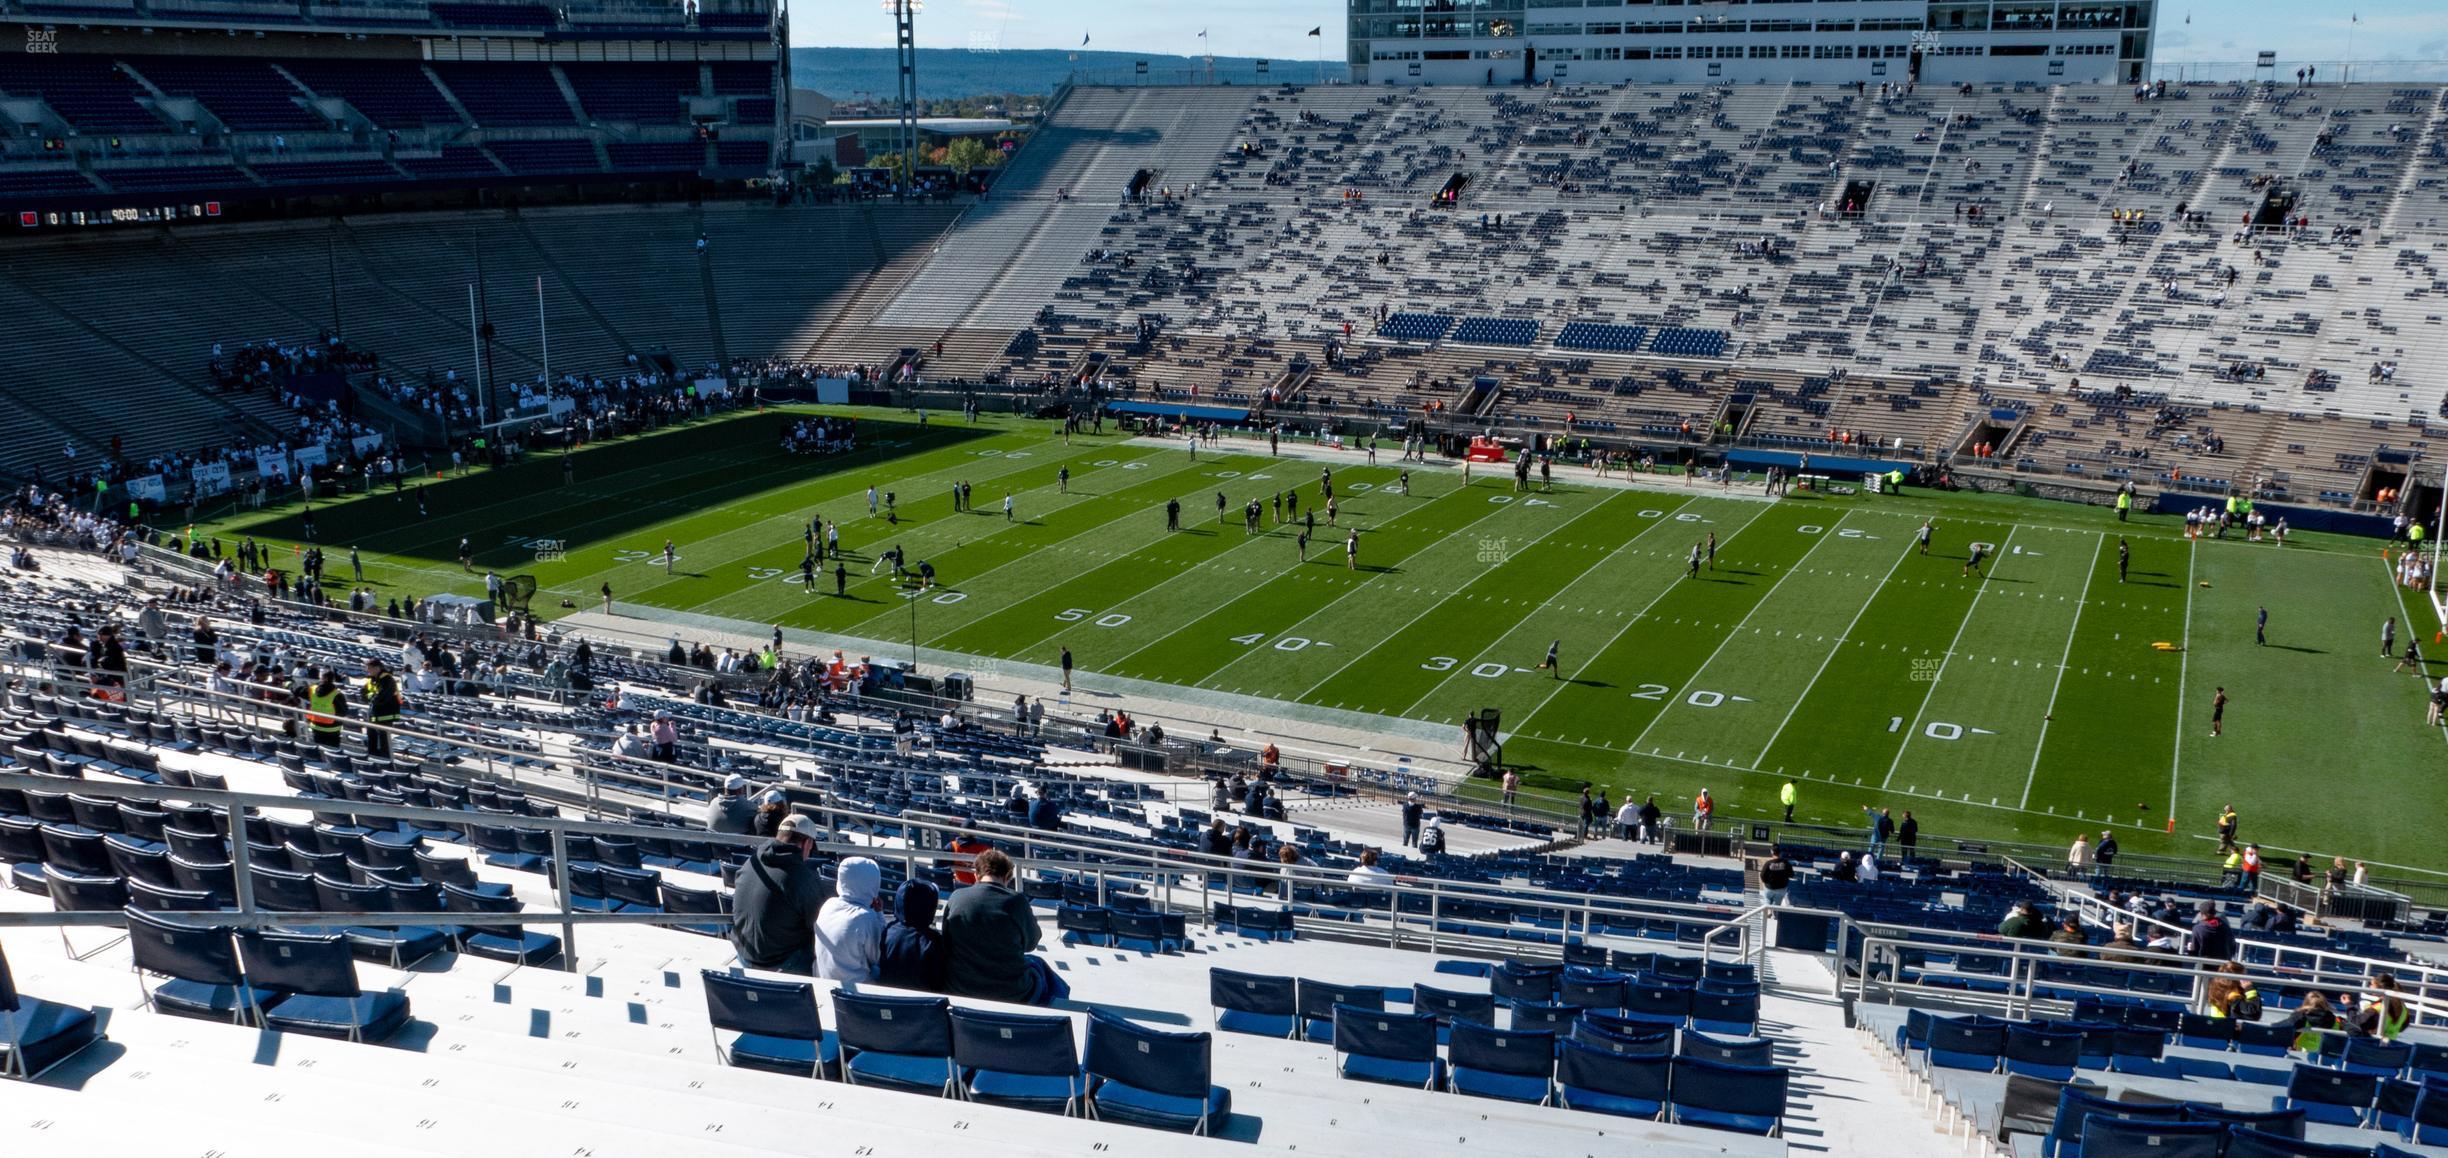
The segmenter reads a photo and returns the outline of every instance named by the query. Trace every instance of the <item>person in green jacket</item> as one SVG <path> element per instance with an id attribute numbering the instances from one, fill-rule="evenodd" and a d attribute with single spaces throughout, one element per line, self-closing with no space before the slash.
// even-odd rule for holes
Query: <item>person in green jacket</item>
<path id="1" fill-rule="evenodd" d="M 1798 793 L 1795 783 L 1789 780 L 1782 785 L 1780 792 L 1780 799 L 1784 812 L 1784 821 L 1790 824 L 1793 820 L 1793 815 Z"/>

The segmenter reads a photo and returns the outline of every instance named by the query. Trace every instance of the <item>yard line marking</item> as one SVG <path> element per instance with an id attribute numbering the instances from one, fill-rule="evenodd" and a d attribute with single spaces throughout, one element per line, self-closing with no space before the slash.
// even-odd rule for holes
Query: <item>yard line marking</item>
<path id="1" fill-rule="evenodd" d="M 2086 586 L 2086 598 L 2079 600 L 2052 688 L 2047 709 L 2041 722 L 2032 760 L 2019 806 L 2027 808 L 2050 723 L 2053 717 L 2054 703 L 2062 684 L 2078 631 L 2083 608 L 2088 603 Z M 2094 556 L 2087 574 L 2095 582 L 2099 560 L 2104 550 L 2105 532 L 2098 534 Z"/>
<path id="2" fill-rule="evenodd" d="M 1587 568 L 1558 591 L 1558 598 L 1594 575 L 1606 574 L 1607 566 L 1626 554 L 1645 555 L 1654 553 L 1644 550 L 1634 550 L 1633 545 L 1652 532 L 1676 522 L 1672 516 L 1692 504 L 1692 498 L 1677 495 L 1673 506 L 1665 507 L 1657 518 L 1596 563 Z M 1414 718 L 1413 713 L 1456 679 L 1465 669 L 1459 665 L 1397 715 Z M 1496 640 L 1474 657 L 1475 665 L 1486 662 L 1521 625 L 1529 616 L 1525 616 L 1509 627 Z M 1625 617 L 1626 613 L 1618 609 L 1601 609 L 1599 613 Z M 1576 613 L 1585 610 L 1576 606 Z M 1630 618 L 1637 619 L 1637 612 Z"/>
<path id="3" fill-rule="evenodd" d="M 1859 623 L 1864 614 L 1889 582 L 1904 560 L 1913 555 L 1916 543 L 1907 535 L 1903 548 L 1890 568 L 1874 587 L 1843 631 L 1836 636 L 1836 646 L 1830 649 L 1800 695 L 1796 696 L 1791 706 L 1753 762 L 1763 760 L 1809 695 Z"/>
<path id="4" fill-rule="evenodd" d="M 1696 684 L 1723 651 L 1740 633 L 1760 608 L 1770 603 L 1786 581 L 1806 570 L 1802 565 L 1821 546 L 1839 538 L 1837 531 L 1855 510 L 1847 509 L 1828 525 L 1796 563 L 1785 572 L 1747 612 L 1687 680 L 1687 685 Z M 1630 749 L 1636 751 L 1660 722 L 1668 716 L 1678 701 L 1671 699 L 1659 711 L 1630 744 Z"/>
<path id="5" fill-rule="evenodd" d="M 1577 682 L 1580 676 L 1629 631 L 1631 626 L 1641 621 L 1657 603 L 1681 586 L 1685 580 L 1678 578 L 1669 582 L 1639 611 L 1630 616 L 1605 643 L 1590 652 L 1590 657 L 1577 667 L 1572 679 L 1554 682 L 1555 686 L 1520 718 L 1525 724 L 1547 705 L 1564 687 Z M 1753 525 L 1760 513 L 1774 509 L 1773 503 L 1761 506 L 1718 541 L 1721 549 L 1735 537 Z"/>
<path id="6" fill-rule="evenodd" d="M 1375 653 L 1431 613 L 1458 599 L 1478 598 L 1457 593 L 1437 600 L 1373 645 L 1361 650 L 1351 659 L 1336 668 L 1301 692 L 1288 698 L 1305 703 L 1309 696 L 1344 671 Z M 1520 550 L 1524 551 L 1582 518 L 1607 506 L 1622 495 L 1618 494 L 1603 497 L 1597 502 L 1549 530 L 1527 541 Z M 1521 555 L 1517 552 L 1508 556 L 1506 562 L 1496 564 L 1489 573 L 1502 569 Z M 1257 653 L 1251 651 L 1231 662 L 1236 663 Z M 1295 631 L 1309 620 L 1305 619 L 1286 631 Z M 1533 607 L 1532 614 L 1539 610 Z"/>
<path id="7" fill-rule="evenodd" d="M 1888 789 L 1914 734 L 1921 730 L 1924 717 L 1957 647 L 1976 614 L 1978 605 L 1996 569 L 1996 563 L 2005 560 L 2007 544 L 2011 542 L 2015 528 L 2011 528 L 1998 545 L 1998 552 L 1989 572 L 1985 573 L 1957 631 L 1940 660 L 1938 669 L 1933 673 L 1922 704 L 1916 711 L 1911 730 L 1903 738 L 1895 758 L 1881 784 L 1882 792 Z"/>
<path id="8" fill-rule="evenodd" d="M 2190 623 L 2196 586 L 2198 539 L 2192 539 L 2188 547 L 2188 565 L 2185 583 L 2186 600 L 2182 634 L 2178 640 L 2180 661 L 2178 713 L 2171 767 L 2168 815 L 2173 822 L 2181 776 L 2182 738 L 2190 724 L 2184 710 L 2190 647 Z"/>

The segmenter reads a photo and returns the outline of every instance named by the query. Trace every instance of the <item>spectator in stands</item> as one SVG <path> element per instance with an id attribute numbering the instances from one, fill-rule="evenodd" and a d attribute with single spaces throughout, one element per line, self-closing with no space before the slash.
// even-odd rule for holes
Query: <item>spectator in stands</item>
<path id="1" fill-rule="evenodd" d="M 832 891 L 810 860 L 820 835 L 810 818 L 795 815 L 785 818 L 775 839 L 762 845 L 741 867 L 734 894 L 731 940 L 744 967 L 801 974 L 811 972 L 813 955 L 812 934 L 819 910 Z"/>
<path id="2" fill-rule="evenodd" d="M 1662 840 L 1663 836 L 1662 828 L 1663 812 L 1656 803 L 1654 793 L 1645 798 L 1637 812 L 1640 828 L 1640 838 L 1643 842 L 1656 843 Z"/>
<path id="3" fill-rule="evenodd" d="M 708 803 L 705 816 L 706 827 L 710 832 L 743 835 L 752 831 L 757 805 L 747 794 L 749 783 L 745 777 L 734 774 L 726 778 L 719 793 Z"/>
<path id="4" fill-rule="evenodd" d="M 2143 947 L 2134 940 L 2132 923 L 2120 921 L 2116 924 L 2113 937 L 2106 944 L 2100 958 L 2102 962 L 2110 964 L 2133 964 L 2142 960 L 2131 952 L 2113 952 L 2121 950 L 2139 950 Z"/>
<path id="5" fill-rule="evenodd" d="M 677 757 L 678 728 L 668 712 L 658 712 L 649 731 L 652 759 L 667 763 L 675 762 Z"/>
<path id="6" fill-rule="evenodd" d="M 1400 811 L 1402 830 L 1401 843 L 1407 847 L 1415 847 L 1419 844 L 1424 809 L 1416 792 L 1408 793 Z M 1586 788 L 1584 794 L 1586 803 Z"/>
<path id="7" fill-rule="evenodd" d="M 2324 991 L 2310 990 L 2305 993 L 2301 1003 L 2289 1020 L 2289 1026 L 2299 1031 L 2292 1044 L 2294 1049 L 2308 1055 L 2319 1053 L 2323 1031 L 2337 1029 L 2340 1019 Z"/>
<path id="8" fill-rule="evenodd" d="M 1917 821 L 1910 810 L 1906 810 L 1901 821 L 1896 830 L 1896 839 L 1902 850 L 1900 855 L 1902 859 L 1909 860 L 1915 855 L 1919 829 Z"/>
<path id="9" fill-rule="evenodd" d="M 2016 901 L 1996 928 L 1999 936 L 2011 939 L 2036 939 L 2047 935 L 2047 925 L 2039 915 L 2031 901 Z"/>
<path id="10" fill-rule="evenodd" d="M 1895 823 L 1887 809 L 1865 805 L 1864 810 L 1869 823 L 1868 850 L 1873 855 L 1883 853 L 1886 843 L 1895 834 Z"/>
<path id="11" fill-rule="evenodd" d="M 1067 994 L 1068 989 L 1051 970 L 1028 954 L 1042 943 L 1042 932 L 1028 898 L 1016 890 L 1016 869 L 1010 858 L 997 849 L 979 854 L 976 864 L 979 882 L 955 892 L 946 908 L 942 931 L 947 950 L 949 989 L 954 994 L 981 999 L 1045 1005 Z"/>
<path id="12" fill-rule="evenodd" d="M 756 797 L 756 811 L 750 823 L 751 835 L 770 838 L 778 833 L 782 821 L 790 812 L 788 797 L 779 788 L 767 790 Z"/>
<path id="13" fill-rule="evenodd" d="M 2103 830 L 2092 852 L 2092 859 L 2100 875 L 2105 875 L 2108 869 L 2112 866 L 2119 851 L 2119 847 L 2112 830 Z"/>
<path id="14" fill-rule="evenodd" d="M 1854 853 L 1846 851 L 1839 854 L 1838 860 L 1830 873 L 1830 878 L 1835 881 L 1848 884 L 1857 882 L 1859 878 L 1858 861 Z"/>
<path id="15" fill-rule="evenodd" d="M 941 935 L 933 926 L 940 896 L 933 885 L 920 879 L 905 882 L 896 898 L 895 915 L 886 926 L 876 980 L 882 985 L 928 992 L 944 992 L 948 985 L 948 959 Z"/>
<path id="16" fill-rule="evenodd" d="M 1380 885 L 1392 882 L 1393 874 L 1380 867 L 1380 854 L 1375 848 L 1362 850 L 1358 864 L 1349 875 L 1349 882 L 1356 885 Z"/>
<path id="17" fill-rule="evenodd" d="M 1768 906 L 1783 906 L 1794 874 L 1794 868 L 1779 845 L 1771 849 L 1770 857 L 1760 865 L 1759 874 L 1760 881 Z"/>
<path id="18" fill-rule="evenodd" d="M 1212 819 L 1210 827 L 1204 835 L 1203 851 L 1210 856 L 1227 856 L 1232 853 L 1233 836 L 1225 829 L 1221 816 Z"/>
<path id="19" fill-rule="evenodd" d="M 2064 915 L 2055 931 L 2047 939 L 2052 943 L 2068 946 L 2079 947 L 2088 946 L 2088 939 L 2081 927 L 2079 917 L 2070 912 Z M 2065 955 L 2081 955 L 2072 949 L 2059 949 L 2059 953 Z"/>
<path id="20" fill-rule="evenodd" d="M 1420 851 L 1425 855 L 1442 855 L 1446 850 L 1446 836 L 1441 815 L 1429 815 L 1422 828 L 1419 843 Z"/>
<path id="21" fill-rule="evenodd" d="M 2410 1024 L 2410 1011 L 2400 998 L 2400 988 L 2392 973 L 2375 973 L 2371 981 L 2371 992 L 2364 1007 L 2355 1014 L 2353 1028 L 2359 1034 L 2376 1037 L 2393 1043 Z"/>
<path id="22" fill-rule="evenodd" d="M 1638 832 L 1640 824 L 1639 806 L 1627 797 L 1623 804 L 1616 814 L 1614 820 L 1615 830 L 1614 835 L 1619 839 L 1628 841 L 1633 840 Z"/>
<path id="23" fill-rule="evenodd" d="M 953 876 L 956 884 L 964 886 L 977 883 L 978 878 L 975 866 L 977 856 L 993 847 L 975 833 L 965 831 L 953 839 L 949 847 L 955 858 L 953 865 Z"/>
<path id="24" fill-rule="evenodd" d="M 2218 914 L 2216 902 L 2202 899 L 2196 906 L 2197 915 L 2183 948 L 2187 955 L 2220 961 L 2230 960 L 2235 956 L 2237 945 L 2233 931 Z"/>
<path id="25" fill-rule="evenodd" d="M 2078 879 L 2085 879 L 2090 875 L 2092 866 L 2092 849 L 2086 834 L 2078 833 L 2068 851 L 2067 859 L 2069 876 Z"/>
<path id="26" fill-rule="evenodd" d="M 1059 832 L 1062 825 L 1062 809 L 1051 791 L 1042 791 L 1030 811 L 1029 818 L 1030 826 L 1040 831 Z"/>
<path id="27" fill-rule="evenodd" d="M 812 971 L 816 977 L 840 981 L 863 982 L 876 980 L 884 948 L 885 918 L 874 910 L 882 882 L 880 865 L 867 857 L 852 857 L 841 862 L 837 875 L 836 894 L 822 904 L 813 926 Z"/>

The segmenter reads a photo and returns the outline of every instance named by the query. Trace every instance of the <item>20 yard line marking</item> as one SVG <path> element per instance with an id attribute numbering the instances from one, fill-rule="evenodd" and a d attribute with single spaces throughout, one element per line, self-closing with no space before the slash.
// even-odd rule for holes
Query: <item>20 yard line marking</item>
<path id="1" fill-rule="evenodd" d="M 1838 538 L 1837 531 L 1853 511 L 1848 509 L 1829 525 L 1810 546 L 1745 614 L 1687 680 L 1687 685 L 1696 683 L 1723 651 L 1741 632 L 1760 608 L 1770 603 L 1786 581 L 1805 570 L 1804 563 L 1823 545 Z M 1628 751 L 1638 752 L 1649 734 L 1669 714 L 1678 701 L 1670 699 L 1629 745 Z"/>
<path id="2" fill-rule="evenodd" d="M 1976 614 L 1978 606 L 1998 565 L 2008 556 L 2007 548 L 2016 528 L 2010 528 L 2008 533 L 1997 545 L 1997 553 L 1988 573 L 1983 574 L 1981 583 L 1958 628 L 1957 632 L 1945 651 L 1925 693 L 1922 705 L 1917 709 L 1912 722 L 1912 731 L 1905 735 L 1886 775 L 1882 780 L 1881 791 L 1888 789 L 1914 734 L 1921 730 L 1924 717 L 1957 647 Z"/>
<path id="3" fill-rule="evenodd" d="M 1905 559 L 1913 555 L 1917 543 L 1908 535 L 1904 547 L 1888 571 L 1871 590 L 1854 616 L 1836 637 L 1835 646 L 1830 649 L 1800 695 L 1795 697 L 1786 714 L 1753 761 L 1755 765 L 1765 759 L 1802 704 L 1809 696 L 1843 645 L 1850 637 L 1869 607 L 1884 589 Z"/>
<path id="4" fill-rule="evenodd" d="M 2173 821 L 2181 777 L 2182 737 L 2189 723 L 2184 710 L 2190 647 L 2190 623 L 2196 587 L 2199 539 L 2192 539 L 2188 547 L 2188 565 L 2185 583 L 2186 600 L 2182 634 L 2178 640 L 2180 663 L 2178 715 L 2171 766 L 2171 777 L 2168 815 Z"/>
<path id="5" fill-rule="evenodd" d="M 2083 609 L 2088 602 L 2089 581 L 2096 581 L 2099 560 L 2104 550 L 2105 534 L 2101 533 L 2096 541 L 2094 557 L 2087 573 L 2088 579 L 2068 632 L 2066 644 L 2052 689 L 2047 709 L 2041 722 L 2034 752 L 2019 806 L 2027 809 L 2053 713 L 2055 700 L 2061 687 L 2078 631 Z"/>

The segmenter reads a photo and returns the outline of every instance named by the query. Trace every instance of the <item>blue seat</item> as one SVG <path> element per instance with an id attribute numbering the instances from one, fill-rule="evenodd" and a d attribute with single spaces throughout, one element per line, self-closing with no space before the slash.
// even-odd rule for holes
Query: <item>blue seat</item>
<path id="1" fill-rule="evenodd" d="M 2413 1045 L 2407 1042 L 2389 1042 L 2367 1037 L 2348 1038 L 2339 1066 L 2348 1072 L 2387 1076 L 2395 1076 L 2405 1071 L 2413 1060 Z"/>
<path id="2" fill-rule="evenodd" d="M 2448 1079 L 2430 1078 L 2425 1081 L 2410 1113 L 2407 1133 L 2411 1135 L 2413 1141 L 2426 1145 L 2448 1145 Z"/>
<path id="3" fill-rule="evenodd" d="M 1751 1036 L 1756 1030 L 1760 1001 L 1756 987 L 1747 992 L 1729 992 L 1715 988 L 1706 981 L 1693 993 L 1690 1020 L 1691 1027 L 1706 1032 L 1734 1036 Z"/>
<path id="4" fill-rule="evenodd" d="M 2285 1094 L 2272 1100 L 2273 1109 L 2301 1108 L 2310 1120 L 2346 1126 L 2361 1125 L 2375 1099 L 2380 1079 L 2376 1075 L 2348 1073 L 2310 1064 L 2298 1064 L 2291 1073 Z"/>
<path id="5" fill-rule="evenodd" d="M 2152 1121 L 2093 1114 L 2085 1120 L 2082 1150 L 2083 1158 L 2220 1158 L 2227 1127 L 2214 1122 Z"/>
<path id="6" fill-rule="evenodd" d="M 397 989 L 367 992 L 361 989 L 348 943 L 344 936 L 251 931 L 237 936 L 246 978 L 258 989 L 283 999 L 259 1011 L 261 1023 L 269 1029 L 357 1041 L 382 1041 L 401 1029 L 410 1017 L 408 996 Z"/>
<path id="7" fill-rule="evenodd" d="M 1097 906 L 1062 904 L 1056 910 L 1057 926 L 1065 943 L 1074 943 L 1102 947 L 1110 944 L 1112 933 L 1108 909 Z"/>
<path id="8" fill-rule="evenodd" d="M 2239 1054 L 2257 1057 L 2285 1057 L 2290 1052 L 2297 1031 L 2285 1023 L 2236 1022 L 2234 1026 L 2234 1048 Z"/>
<path id="9" fill-rule="evenodd" d="M 600 880 L 606 897 L 617 911 L 649 913 L 662 911 L 661 880 L 659 874 L 646 869 L 602 865 L 599 870 Z M 598 850 L 603 846 L 599 841 Z"/>
<path id="10" fill-rule="evenodd" d="M 1559 977 L 1556 992 L 1556 1002 L 1576 1009 L 1614 1011 L 1623 1008 L 1628 977 L 1610 970 L 1588 969 L 1568 966 Z"/>
<path id="11" fill-rule="evenodd" d="M 439 929 L 429 926 L 348 926 L 338 930 L 348 941 L 354 953 L 361 958 L 387 964 L 394 968 L 404 968 L 449 947 L 449 938 Z M 391 901 L 386 887 L 378 885 L 358 885 L 317 874 L 312 880 L 322 909 L 329 912 L 356 913 L 387 911 Z"/>
<path id="12" fill-rule="evenodd" d="M 1556 1074 L 1559 1105 L 1570 1109 L 1654 1120 L 1662 1111 L 1669 1098 L 1672 1059 L 1663 1053 L 1634 1053 L 1609 1050 L 1580 1036 L 1560 1043 Z"/>
<path id="13" fill-rule="evenodd" d="M 818 1077 L 838 1064 L 838 1040 L 824 1031 L 811 984 L 752 977 L 709 969 L 701 971 L 710 1025 L 719 1055 L 726 1065 L 799 1076 Z M 726 1043 L 721 1036 L 726 1030 L 740 1035 Z"/>
<path id="14" fill-rule="evenodd" d="M 856 993 L 844 987 L 833 991 L 834 1031 L 844 1081 L 951 1097 L 956 1091 L 957 1073 L 953 1066 L 949 1000 L 939 997 L 892 996 Z"/>
<path id="15" fill-rule="evenodd" d="M 2024 1023 L 2009 1026 L 2003 1053 L 2005 1072 L 2060 1082 L 2072 1080 L 2079 1065 L 2083 1036 L 2080 1031 L 2055 1031 Z"/>
<path id="16" fill-rule="evenodd" d="M 1187 946 L 1186 920 L 1182 915 L 1132 909 L 1112 909 L 1107 913 L 1114 944 L 1118 947 L 1136 949 L 1152 954 L 1179 951 Z"/>
<path id="17" fill-rule="evenodd" d="M 2393 1135 L 2410 1136 L 2414 1131 L 2414 1115 L 2424 1088 L 2416 1084 L 2392 1077 L 2380 1077 L 2368 1124 Z"/>
<path id="18" fill-rule="evenodd" d="M 562 942 L 557 936 L 529 931 L 522 926 L 513 924 L 467 925 L 460 939 L 461 951 L 479 957 L 528 965 L 546 965 L 562 955 Z M 447 910 L 455 914 L 513 914 L 523 912 L 523 903 L 511 896 L 445 884 L 442 890 Z"/>
<path id="19" fill-rule="evenodd" d="M 1670 1101 L 1673 1121 L 1770 1136 L 1779 1135 L 1786 1103 L 1788 1072 L 1780 1067 L 1731 1065 L 1688 1056 L 1679 1056 L 1672 1061 Z"/>
<path id="20" fill-rule="evenodd" d="M 0 952 L 0 1077 L 32 1081 L 101 1038 L 99 1026 L 90 1010 L 42 1000 L 18 992 L 4 952 Z"/>
<path id="21" fill-rule="evenodd" d="M 2223 1158 L 2373 1158 L 2372 1147 L 2335 1143 L 2318 1143 L 2269 1133 L 2246 1127 L 2231 1127 Z"/>
<path id="22" fill-rule="evenodd" d="M 1506 961 L 1498 964 L 1490 975 L 1490 991 L 1498 1002 L 1506 1004 L 1531 1003 L 1548 1003 L 1554 999 L 1562 966 Z"/>
<path id="23" fill-rule="evenodd" d="M 1602 1051 L 1624 1056 L 1653 1057 L 1673 1057 L 1675 1050 L 1675 1031 L 1661 1027 L 1632 1023 L 1628 1029 L 1617 1030 L 1594 1018 L 1585 1017 L 1573 1023 L 1567 1038 Z"/>
<path id="24" fill-rule="evenodd" d="M 1072 1021 L 1066 1017 L 1013 1014 L 955 1007 L 950 1012 L 955 1062 L 963 1076 L 961 1091 L 971 1101 L 1071 1115 L 1077 1111 L 1088 1088 L 1075 1043 Z"/>
<path id="25" fill-rule="evenodd" d="M 2217 1122 L 2233 1128 L 2242 1127 L 2254 1129 L 2267 1134 L 2297 1139 L 2305 1137 L 2305 1113 L 2297 1109 L 2258 1111 L 2231 1109 L 2221 1105 L 2186 1101 L 2183 1106 L 2186 1120 Z"/>
<path id="26" fill-rule="evenodd" d="M 1669 1026 L 1681 1026 L 1687 1021 L 1692 1010 L 1695 985 L 1648 978 L 1636 978 L 1625 987 L 1624 1016 L 1631 1019 Z"/>
<path id="27" fill-rule="evenodd" d="M 258 990 L 247 982 L 231 927 L 174 922 L 131 907 L 126 913 L 129 942 L 141 986 L 147 973 L 168 979 L 145 988 L 148 1001 L 157 1012 L 242 1024 L 257 1024 L 257 1009 L 279 1003 L 283 997 Z"/>
<path id="28" fill-rule="evenodd" d="M 2118 1117 L 2164 1123 L 2179 1123 L 2185 1120 L 2184 1106 L 2179 1103 L 2126 1103 L 2089 1093 L 2081 1088 L 2069 1085 L 2060 1089 L 2057 1108 L 2050 1130 L 2043 1140 L 2044 1158 L 2080 1158 L 2087 1121 L 2094 1116 Z"/>
<path id="29" fill-rule="evenodd" d="M 1272 1037 L 1295 1037 L 1299 1027 L 1299 1010 L 1295 978 L 1246 973 L 1219 968 L 1210 968 L 1210 1004 L 1215 1013 L 1216 1029 Z"/>
<path id="30" fill-rule="evenodd" d="M 1211 1134 L 1215 1123 L 1230 1115 L 1230 1093 L 1211 1082 L 1212 1035 L 1206 1032 L 1167 1032 L 1141 1026 L 1099 1010 L 1089 1015 L 1084 1062 L 1090 1081 L 1088 1104 L 1091 1117 L 1171 1129 L 1185 1129 L 1196 1135 Z"/>
<path id="31" fill-rule="evenodd" d="M 1296 1000 L 1301 1036 L 1309 1041 L 1328 1042 L 1332 1040 L 1334 1011 L 1339 1004 L 1369 1010 L 1384 1010 L 1386 1003 L 1385 991 L 1378 987 L 1333 984 L 1302 978 L 1296 980 Z"/>
<path id="32" fill-rule="evenodd" d="M 1927 1055 L 1929 1064 L 1935 1067 L 1992 1072 L 1999 1067 L 2004 1051 L 2007 1033 L 2005 1025 L 1968 1018 L 1934 1018 L 1929 1029 Z"/>
<path id="33" fill-rule="evenodd" d="M 1438 1055 L 1438 1018 L 1428 1013 L 1403 1014 L 1347 1007 L 1335 1009 L 1334 1047 L 1338 1072 L 1343 1077 L 1430 1089 L 1442 1088 L 1446 1077 L 1445 1062 Z"/>
<path id="34" fill-rule="evenodd" d="M 1773 1064 L 1773 1042 L 1766 1039 L 1715 1037 L 1687 1029 L 1679 1035 L 1677 1055 L 1702 1059 L 1724 1064 L 1742 1066 L 1765 1066 Z"/>
<path id="35" fill-rule="evenodd" d="M 1543 1105 L 1552 1100 L 1552 1081 L 1557 1051 L 1557 1034 L 1551 1031 L 1499 1030 L 1479 1023 L 1457 1022 L 1450 1027 L 1448 1084 L 1454 1093 Z"/>
<path id="36" fill-rule="evenodd" d="M 1489 1025 L 1495 1021 L 1496 999 L 1490 994 L 1454 992 L 1423 985 L 1414 985 L 1412 992 L 1412 1011 L 1433 1016 L 1438 1020 L 1440 1044 L 1447 1038 L 1450 1024 L 1457 1020 L 1467 1020 Z"/>
<path id="37" fill-rule="evenodd" d="M 2111 1069 L 2116 1073 L 2144 1076 L 2179 1078 L 2186 1076 L 2182 1068 L 2166 1058 L 2164 1052 L 2170 1031 L 2146 1028 L 2135 1028 L 2130 1024 L 2115 1032 Z"/>
<path id="38" fill-rule="evenodd" d="M 2210 1016 L 2187 1012 L 2180 1015 L 2177 1044 L 2192 1048 L 2219 1051 L 2229 1050 L 2236 1038 L 2237 1021 L 2231 1018 Z"/>

